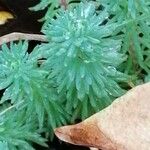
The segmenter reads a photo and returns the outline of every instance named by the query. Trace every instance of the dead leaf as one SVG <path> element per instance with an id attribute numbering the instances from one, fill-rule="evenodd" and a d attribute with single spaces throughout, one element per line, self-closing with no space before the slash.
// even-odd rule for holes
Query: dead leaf
<path id="1" fill-rule="evenodd" d="M 90 148 L 90 150 L 99 150 L 96 148 Z"/>
<path id="2" fill-rule="evenodd" d="M 10 12 L 4 11 L 0 11 L 0 25 L 1 25 L 5 24 L 8 20 L 9 19 L 13 19 L 14 17 Z"/>
<path id="3" fill-rule="evenodd" d="M 62 140 L 73 144 L 86 146 L 98 148 L 104 150 L 150 150 L 150 82 L 145 84 L 141 85 L 134 88 L 121 97 L 115 100 L 111 105 L 82 122 L 76 125 L 66 126 L 55 129 L 55 134 Z"/>

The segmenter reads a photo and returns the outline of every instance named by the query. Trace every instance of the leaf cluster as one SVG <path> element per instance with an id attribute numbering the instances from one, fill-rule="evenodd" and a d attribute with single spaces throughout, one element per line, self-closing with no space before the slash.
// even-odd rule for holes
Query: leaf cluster
<path id="1" fill-rule="evenodd" d="M 17 149 L 24 150 L 33 150 L 35 149 L 31 146 L 33 142 L 39 144 L 43 146 L 48 146 L 44 143 L 47 141 L 43 138 L 42 138 L 37 129 L 37 125 L 36 122 L 35 117 L 33 114 L 29 116 L 29 115 L 26 114 L 26 109 L 24 106 L 21 110 L 18 108 L 13 108 L 11 105 L 10 107 L 7 103 L 7 108 L 5 104 L 5 106 L 1 107 L 0 118 L 0 146 L 1 150 L 19 150 Z"/>
<path id="2" fill-rule="evenodd" d="M 38 49 L 38 46 L 30 53 L 27 52 L 28 48 L 28 42 L 20 42 L 16 44 L 11 42 L 9 48 L 6 44 L 2 45 L 2 49 L 0 53 L 0 66 L 1 70 L 0 77 L 1 82 L 0 83 L 0 89 L 5 89 L 3 95 L 1 99 L 1 104 L 2 104 L 10 100 L 11 104 L 18 104 L 22 100 L 24 105 L 27 113 L 24 117 L 29 114 L 33 116 L 33 120 L 37 118 L 36 122 L 32 121 L 31 127 L 36 125 L 34 124 L 38 124 L 37 128 L 42 129 L 47 125 L 51 130 L 56 127 L 66 123 L 66 120 L 68 120 L 69 115 L 62 109 L 61 104 L 59 104 L 57 100 L 62 97 L 59 97 L 52 81 L 48 80 L 47 77 L 49 73 L 48 71 L 43 69 L 39 64 L 38 60 L 44 58 L 44 53 Z M 16 112 L 16 116 L 9 115 L 8 121 L 17 116 L 17 110 Z M 13 125 L 13 119 L 11 123 L 5 122 Z M 20 114 L 24 110 L 19 110 L 21 111 Z M 10 132 L 12 129 L 10 127 Z M 27 124 L 29 123 L 24 123 Z M 15 129 L 18 130 L 20 129 Z M 18 118 L 19 119 L 19 115 Z"/>
<path id="3" fill-rule="evenodd" d="M 62 11 L 58 14 L 56 20 L 52 19 L 46 21 L 43 27 L 42 31 L 46 35 L 50 42 L 47 44 L 43 45 L 43 49 L 49 51 L 47 60 L 42 64 L 45 68 L 49 67 L 52 71 L 48 78 L 55 78 L 57 86 L 58 93 L 66 92 L 66 110 L 77 115 L 75 117 L 76 119 L 80 113 L 82 119 L 99 110 L 111 103 L 114 98 L 120 96 L 125 92 L 118 84 L 119 81 L 123 81 L 128 80 L 128 77 L 124 74 L 118 71 L 117 68 L 127 57 L 119 52 L 121 44 L 121 40 L 116 40 L 109 37 L 113 32 L 116 26 L 116 23 L 106 24 L 102 24 L 108 16 L 108 13 L 105 11 L 100 12 L 97 16 L 95 13 L 95 7 L 92 3 L 88 4 L 81 3 L 77 8 L 72 10 Z"/>
<path id="4" fill-rule="evenodd" d="M 39 2 L 36 6 L 34 6 L 29 9 L 33 11 L 46 10 L 46 12 L 45 16 L 41 19 L 39 20 L 42 21 L 43 21 L 53 18 L 61 8 L 65 9 L 69 9 L 69 7 L 71 7 L 75 5 L 77 3 L 81 1 L 79 0 L 40 0 L 40 4 Z"/>
<path id="5" fill-rule="evenodd" d="M 150 79 L 150 51 L 150 24 L 149 20 L 150 4 L 148 0 L 100 0 L 89 2 L 83 2 L 79 3 L 71 0 L 65 1 L 67 5 L 61 5 L 63 1 L 41 0 L 41 2 L 31 9 L 37 11 L 47 8 L 48 10 L 44 18 L 45 21 L 41 30 L 46 36 L 49 42 L 38 45 L 29 53 L 28 41 L 6 44 L 2 45 L 0 53 L 0 90 L 4 91 L 0 101 L 1 105 L 0 107 L 3 111 L 0 115 L 0 148 L 6 150 L 20 150 L 33 149 L 32 143 L 37 143 L 46 146 L 44 138 L 40 137 L 40 133 L 45 133 L 50 132 L 52 138 L 53 128 L 69 123 L 73 123 L 78 119 L 84 119 L 107 106 L 116 98 L 124 94 L 130 88 L 135 85 Z M 3 108 L 5 103 L 11 105 Z M 65 10 L 61 8 L 65 6 Z"/>
<path id="6" fill-rule="evenodd" d="M 121 33 L 119 35 L 121 39 L 122 38 L 123 42 L 122 47 L 122 52 L 127 54 L 128 55 L 128 59 L 126 63 L 125 64 L 125 72 L 128 73 L 133 74 L 137 76 L 137 78 L 141 79 L 143 75 L 143 71 L 144 71 L 146 75 L 150 73 L 149 62 L 150 39 L 150 21 L 149 23 L 150 17 L 150 8 L 149 1 L 147 0 L 113 0 L 115 1 L 107 0 L 103 0 L 99 2 L 109 13 L 112 18 L 111 20 L 115 21 L 119 23 L 123 24 L 121 28 L 117 28 L 119 29 L 113 34 Z"/>

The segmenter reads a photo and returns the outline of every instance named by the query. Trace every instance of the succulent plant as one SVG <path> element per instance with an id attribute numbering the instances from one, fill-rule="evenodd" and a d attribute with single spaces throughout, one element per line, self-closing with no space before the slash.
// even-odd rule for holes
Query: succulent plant
<path id="1" fill-rule="evenodd" d="M 43 65 L 48 67 L 53 71 L 50 75 L 51 78 L 55 77 L 57 82 L 58 88 L 59 93 L 66 91 L 67 95 L 67 99 L 66 104 L 67 110 L 75 110 L 81 112 L 83 118 L 87 117 L 91 112 L 101 109 L 111 103 L 114 98 L 122 95 L 125 91 L 121 88 L 117 82 L 120 81 L 127 80 L 127 76 L 121 72 L 117 71 L 117 67 L 127 58 L 119 52 L 121 44 L 121 40 L 115 40 L 109 37 L 116 28 L 116 22 L 108 25 L 103 23 L 109 16 L 105 10 L 100 12 L 99 14 L 96 14 L 94 4 L 90 3 L 82 3 L 72 10 L 60 11 L 57 16 L 56 21 L 55 19 L 47 20 L 42 30 L 49 40 L 48 44 L 43 45 L 43 49 L 47 49 L 49 52 L 47 61 Z"/>
<path id="2" fill-rule="evenodd" d="M 0 76 L 0 89 L 5 89 L 5 90 L 1 99 L 1 103 L 5 103 L 3 102 L 10 100 L 12 104 L 17 103 L 23 100 L 26 105 L 27 105 L 27 110 L 29 114 L 29 111 L 32 115 L 33 110 L 35 111 L 38 117 L 39 123 L 39 127 L 42 128 L 47 117 L 45 116 L 48 116 L 48 124 L 53 128 L 60 125 L 65 122 L 64 118 L 68 118 L 69 115 L 64 111 L 57 101 L 61 97 L 57 96 L 57 92 L 53 86 L 54 86 L 52 82 L 47 79 L 47 77 L 49 73 L 38 65 L 38 60 L 43 58 L 44 54 L 43 52 L 39 50 L 38 46 L 30 53 L 28 53 L 28 43 L 26 42 L 19 42 L 18 44 L 12 43 L 10 45 L 10 49 L 6 44 L 2 45 L 2 49 L 0 53 L 0 67 L 1 71 Z M 55 120 L 56 116 L 58 119 Z"/>
<path id="3" fill-rule="evenodd" d="M 144 69 L 149 75 L 150 71 L 149 62 L 149 57 L 150 41 L 149 39 L 150 35 L 150 9 L 149 0 L 113 0 L 115 1 L 107 0 L 97 0 L 109 13 L 112 17 L 112 20 L 118 22 L 118 23 L 127 22 L 124 26 L 122 26 L 118 32 L 122 33 L 123 44 L 122 45 L 122 52 L 125 53 L 129 54 L 129 56 L 127 62 L 126 72 L 129 73 L 138 74 L 139 70 Z M 112 33 L 116 35 L 116 32 Z"/>
<path id="4" fill-rule="evenodd" d="M 31 142 L 39 144 L 45 147 L 47 146 L 46 141 L 46 139 L 42 138 L 39 131 L 37 129 L 38 127 L 37 120 L 34 113 L 31 115 L 28 114 L 25 107 L 24 106 L 21 108 L 16 108 L 21 105 L 16 106 L 11 106 L 7 105 L 7 107 L 3 105 L 0 109 L 0 149 L 3 150 L 19 150 L 17 149 L 26 150 L 34 150 L 34 148 L 32 146 Z M 2 108 L 3 106 L 3 110 Z"/>

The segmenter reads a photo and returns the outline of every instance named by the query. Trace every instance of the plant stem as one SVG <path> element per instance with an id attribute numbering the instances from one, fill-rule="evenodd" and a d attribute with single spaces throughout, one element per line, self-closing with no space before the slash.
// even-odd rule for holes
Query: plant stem
<path id="1" fill-rule="evenodd" d="M 1 37 L 0 38 L 0 45 L 4 44 L 5 43 L 11 42 L 11 41 L 26 40 L 32 40 L 36 41 L 47 42 L 46 36 L 45 35 L 37 34 L 31 34 L 23 33 L 15 32 L 13 33 L 12 33 L 5 35 Z"/>
<path id="2" fill-rule="evenodd" d="M 65 0 L 61 0 L 61 5 L 64 6 L 65 11 L 67 8 L 67 1 Z"/>
<path id="3" fill-rule="evenodd" d="M 0 111 L 0 116 L 4 115 L 6 112 L 14 108 L 23 103 L 23 101 L 20 102 L 7 108 L 1 112 Z"/>

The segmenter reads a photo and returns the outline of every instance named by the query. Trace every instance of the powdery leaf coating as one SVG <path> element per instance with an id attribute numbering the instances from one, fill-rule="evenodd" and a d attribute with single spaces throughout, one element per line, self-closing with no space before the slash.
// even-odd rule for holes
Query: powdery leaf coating
<path id="1" fill-rule="evenodd" d="M 56 82 L 58 86 L 58 93 L 66 92 L 67 94 L 66 108 L 70 113 L 73 109 L 73 114 L 77 114 L 83 119 L 87 117 L 92 113 L 97 111 L 105 107 L 113 101 L 113 99 L 123 94 L 125 91 L 119 86 L 118 82 L 128 81 L 128 76 L 122 73 L 117 70 L 118 66 L 127 58 L 119 52 L 121 45 L 121 40 L 115 40 L 109 37 L 116 28 L 116 23 L 106 24 L 101 24 L 108 18 L 108 14 L 105 10 L 97 14 L 95 10 L 95 4 L 88 2 L 90 3 L 82 3 L 72 10 L 60 11 L 58 14 L 56 19 L 47 20 L 44 25 L 42 30 L 49 40 L 48 44 L 43 45 L 43 50 L 47 50 L 49 52 L 47 60 L 43 64 L 44 68 L 49 68 L 52 72 L 49 78 L 56 78 Z"/>

